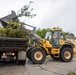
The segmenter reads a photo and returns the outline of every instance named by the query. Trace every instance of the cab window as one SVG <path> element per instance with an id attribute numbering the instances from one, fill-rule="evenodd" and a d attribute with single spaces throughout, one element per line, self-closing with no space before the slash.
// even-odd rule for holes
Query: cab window
<path id="1" fill-rule="evenodd" d="M 47 32 L 44 39 L 49 40 L 51 39 L 51 32 Z"/>

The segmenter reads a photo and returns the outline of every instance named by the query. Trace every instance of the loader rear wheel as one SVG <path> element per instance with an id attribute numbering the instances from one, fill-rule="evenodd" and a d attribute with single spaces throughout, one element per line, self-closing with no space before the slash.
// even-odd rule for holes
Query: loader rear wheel
<path id="1" fill-rule="evenodd" d="M 54 59 L 59 59 L 60 58 L 58 54 L 51 54 L 50 56 Z"/>
<path id="2" fill-rule="evenodd" d="M 60 59 L 64 62 L 70 62 L 73 58 L 73 53 L 72 49 L 67 47 L 67 48 L 62 49 L 60 55 Z"/>
<path id="3" fill-rule="evenodd" d="M 41 48 L 34 48 L 31 52 L 31 61 L 35 64 L 40 64 L 44 62 L 46 58 L 46 52 Z"/>

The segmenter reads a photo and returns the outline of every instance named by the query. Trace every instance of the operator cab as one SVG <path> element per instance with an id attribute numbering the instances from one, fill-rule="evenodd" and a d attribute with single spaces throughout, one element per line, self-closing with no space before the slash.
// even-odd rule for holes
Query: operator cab
<path id="1" fill-rule="evenodd" d="M 49 41 L 53 46 L 54 47 L 59 47 L 60 45 L 59 41 L 61 37 L 61 31 L 59 30 L 52 30 L 54 31 L 50 31 L 46 33 L 45 38 L 46 40 L 50 40 Z"/>

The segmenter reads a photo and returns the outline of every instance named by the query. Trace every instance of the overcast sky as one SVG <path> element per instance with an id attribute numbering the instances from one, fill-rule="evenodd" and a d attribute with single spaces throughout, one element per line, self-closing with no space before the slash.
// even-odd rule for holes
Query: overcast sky
<path id="1" fill-rule="evenodd" d="M 31 0 L 32 1 L 34 2 L 31 7 L 35 8 L 34 9 L 34 10 L 33 12 L 37 14 L 37 16 L 31 19 L 29 18 L 25 18 L 20 21 L 23 21 L 27 23 L 37 27 L 38 28 L 49 28 L 56 27 L 60 27 L 65 31 L 74 33 L 76 36 L 76 0 Z M 0 18 L 11 13 L 11 10 L 13 10 L 17 12 L 20 8 L 27 4 L 28 4 L 28 3 L 30 0 L 0 0 Z"/>

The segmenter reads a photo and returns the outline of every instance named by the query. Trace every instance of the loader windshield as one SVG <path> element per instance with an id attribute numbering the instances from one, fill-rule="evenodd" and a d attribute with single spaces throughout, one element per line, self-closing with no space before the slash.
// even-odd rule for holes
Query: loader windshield
<path id="1" fill-rule="evenodd" d="M 51 32 L 47 32 L 44 39 L 49 40 L 51 39 Z"/>

